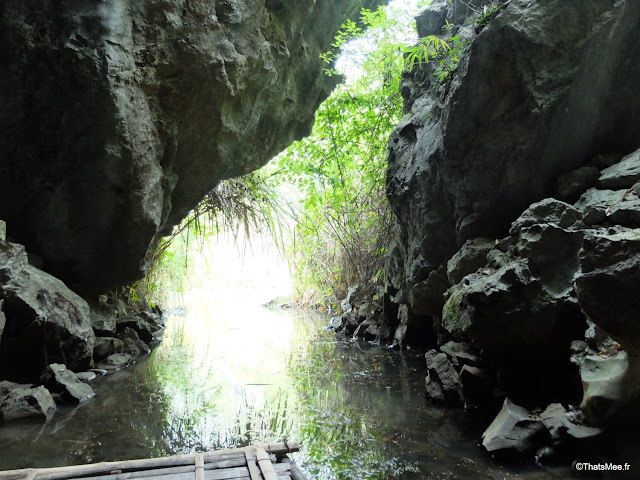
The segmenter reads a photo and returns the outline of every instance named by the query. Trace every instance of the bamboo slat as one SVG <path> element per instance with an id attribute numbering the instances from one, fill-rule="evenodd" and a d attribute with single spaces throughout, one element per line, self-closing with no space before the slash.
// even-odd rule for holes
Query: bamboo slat
<path id="1" fill-rule="evenodd" d="M 292 480 L 309 480 L 308 478 L 296 463 L 292 459 L 288 457 L 284 457 L 282 462 L 289 464 L 291 469 L 290 474 Z"/>
<path id="2" fill-rule="evenodd" d="M 253 449 L 245 449 L 245 455 L 246 459 L 247 467 L 249 471 L 251 480 L 262 480 L 259 469 L 257 465 Z"/>

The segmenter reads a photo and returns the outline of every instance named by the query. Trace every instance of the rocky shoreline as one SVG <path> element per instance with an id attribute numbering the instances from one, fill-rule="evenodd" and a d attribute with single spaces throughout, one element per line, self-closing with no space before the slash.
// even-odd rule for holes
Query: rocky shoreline
<path id="1" fill-rule="evenodd" d="M 30 264 L 28 255 L 23 246 L 7 240 L 5 223 L 0 220 L 0 379 L 0 422 L 32 418 L 49 419 L 58 405 L 83 403 L 95 395 L 89 384 L 98 375 L 104 375 L 131 365 L 138 356 L 148 354 L 161 339 L 164 327 L 164 318 L 160 309 L 147 307 L 148 311 L 136 312 L 119 299 L 104 295 L 91 305 L 56 278 Z"/>

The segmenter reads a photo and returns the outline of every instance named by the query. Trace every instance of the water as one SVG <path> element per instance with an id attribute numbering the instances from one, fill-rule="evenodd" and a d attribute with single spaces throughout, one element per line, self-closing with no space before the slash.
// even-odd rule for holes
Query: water
<path id="1" fill-rule="evenodd" d="M 322 328 L 326 319 L 296 311 L 273 311 L 236 302 L 232 307 L 223 308 L 210 302 L 205 291 L 188 298 L 188 315 L 171 317 L 162 344 L 134 367 L 91 382 L 98 396 L 78 408 L 60 408 L 48 423 L 12 423 L 0 428 L 0 469 L 56 466 L 161 456 L 290 439 L 300 442 L 302 450 L 293 457 L 314 479 L 385 479 L 568 478 L 568 469 L 544 470 L 520 467 L 518 473 L 495 464 L 477 445 L 481 429 L 458 409 L 439 409 L 424 404 L 424 353 L 415 351 L 398 352 L 341 339 Z"/>

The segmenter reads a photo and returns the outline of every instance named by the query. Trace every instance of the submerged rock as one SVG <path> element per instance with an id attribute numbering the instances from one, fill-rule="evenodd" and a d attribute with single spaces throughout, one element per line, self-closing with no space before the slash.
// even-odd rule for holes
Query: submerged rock
<path id="1" fill-rule="evenodd" d="M 126 367 L 130 365 L 132 361 L 132 356 L 127 353 L 116 353 L 111 355 L 96 365 L 98 371 L 102 371 L 111 372 L 119 370 Z"/>
<path id="2" fill-rule="evenodd" d="M 39 386 L 35 388 L 13 388 L 0 402 L 0 420 L 6 422 L 29 418 L 36 418 L 47 419 L 51 417 L 56 408 L 56 404 L 51 394 L 44 386 Z"/>
<path id="3" fill-rule="evenodd" d="M 50 391 L 57 403 L 81 403 L 95 396 L 93 389 L 83 382 L 78 379 L 74 372 L 68 370 L 66 366 L 62 364 L 50 364 L 45 370 L 41 378 L 43 385 Z"/>
<path id="4" fill-rule="evenodd" d="M 509 452 L 524 455 L 531 454 L 549 439 L 549 433 L 543 421 L 530 414 L 527 410 L 512 403 L 507 397 L 499 413 L 482 435 L 482 444 L 488 452 Z"/>
<path id="5" fill-rule="evenodd" d="M 459 404 L 463 402 L 463 387 L 460 377 L 453 366 L 447 358 L 446 354 L 435 350 L 431 350 L 425 354 L 427 370 L 427 375 L 425 383 L 427 398 L 433 402 L 440 403 Z"/>

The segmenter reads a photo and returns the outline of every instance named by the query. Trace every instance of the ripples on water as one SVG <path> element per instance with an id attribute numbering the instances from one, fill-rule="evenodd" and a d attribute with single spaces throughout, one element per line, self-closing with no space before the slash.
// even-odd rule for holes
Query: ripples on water
<path id="1" fill-rule="evenodd" d="M 212 308 L 205 297 L 190 300 L 187 315 L 170 317 L 162 344 L 132 368 L 92 381 L 97 397 L 78 408 L 60 408 L 48 423 L 13 423 L 0 428 L 0 464 L 1 468 L 43 467 L 161 456 L 290 439 L 302 443 L 301 452 L 293 456 L 313 479 L 437 479 L 516 478 L 514 473 L 492 464 L 477 445 L 481 431 L 458 410 L 440 409 L 424 405 L 424 353 L 415 351 L 398 352 L 338 338 L 322 328 L 326 319 L 296 311 L 273 311 L 262 308 Z M 566 478 L 567 470 L 519 472 L 530 478 Z"/>

